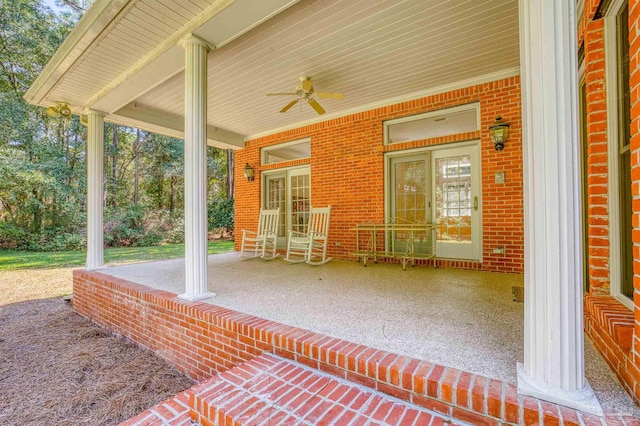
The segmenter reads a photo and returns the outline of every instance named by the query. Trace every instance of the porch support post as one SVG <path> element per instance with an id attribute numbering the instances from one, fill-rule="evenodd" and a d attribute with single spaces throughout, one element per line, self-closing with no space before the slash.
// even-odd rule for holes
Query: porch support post
<path id="1" fill-rule="evenodd" d="M 207 62 L 209 46 L 205 41 L 191 35 L 183 40 L 182 44 L 185 49 L 185 118 L 184 156 L 185 190 L 185 293 L 178 297 L 188 300 L 202 300 L 216 295 L 208 292 L 207 253 L 207 147 Z"/>
<path id="2" fill-rule="evenodd" d="M 87 254 L 86 269 L 101 269 L 104 265 L 104 254 L 103 243 L 104 239 L 103 212 L 103 198 L 104 194 L 103 183 L 104 153 L 104 116 L 101 112 L 91 111 L 88 114 L 87 155 Z"/>
<path id="3" fill-rule="evenodd" d="M 525 228 L 525 273 L 524 364 L 518 364 L 518 392 L 594 414 L 602 415 L 602 409 L 584 376 L 584 354 L 581 233 L 578 136 L 576 14 L 574 1 L 540 0 L 519 0 L 523 121 Z"/>

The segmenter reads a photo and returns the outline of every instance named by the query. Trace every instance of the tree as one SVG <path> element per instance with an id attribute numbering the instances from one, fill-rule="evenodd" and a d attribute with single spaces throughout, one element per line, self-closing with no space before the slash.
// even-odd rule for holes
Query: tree
<path id="1" fill-rule="evenodd" d="M 66 8 L 65 12 L 56 14 L 36 0 L 0 0 L 0 246 L 5 245 L 7 235 L 15 240 L 15 235 L 25 235 L 30 248 L 65 248 L 54 241 L 64 240 L 61 236 L 73 234 L 74 247 L 81 243 L 86 223 L 86 129 L 75 116 L 69 119 L 48 117 L 43 108 L 28 105 L 23 99 L 24 94 L 90 3 L 86 0 L 57 0 L 58 4 Z M 143 244 L 160 241 L 159 232 L 172 235 L 166 241 L 178 241 L 182 234 L 182 213 L 184 205 L 184 143 L 180 140 L 108 123 L 105 127 L 105 219 L 106 239 L 112 244 Z M 233 193 L 233 153 L 215 148 L 208 148 L 208 202 L 224 213 L 226 223 L 232 223 Z"/>

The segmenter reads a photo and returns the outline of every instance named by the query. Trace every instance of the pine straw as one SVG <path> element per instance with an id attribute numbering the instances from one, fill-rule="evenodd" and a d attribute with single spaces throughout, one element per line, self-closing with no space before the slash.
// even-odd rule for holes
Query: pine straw
<path id="1" fill-rule="evenodd" d="M 113 335 L 76 314 L 68 303 L 56 298 L 23 301 L 1 306 L 6 300 L 0 302 L 0 425 L 106 425 L 117 424 L 137 414 L 193 385 L 192 381 L 148 351 L 140 349 L 124 339 Z M 0 288 L 13 287 L 18 283 L 4 281 L 8 276 L 3 273 L 0 277 Z M 31 282 L 39 281 L 32 276 Z"/>

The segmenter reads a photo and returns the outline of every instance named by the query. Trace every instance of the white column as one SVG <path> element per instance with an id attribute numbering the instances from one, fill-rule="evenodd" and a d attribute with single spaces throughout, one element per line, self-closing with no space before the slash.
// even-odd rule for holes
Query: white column
<path id="1" fill-rule="evenodd" d="M 525 223 L 525 322 L 524 364 L 518 364 L 518 389 L 520 393 L 588 412 L 601 415 L 602 409 L 584 376 L 584 355 L 581 226 L 580 210 L 577 90 L 577 51 L 574 1 L 542 0 L 519 0 L 521 60 L 521 74 L 523 106 L 524 181 Z"/>
<path id="2" fill-rule="evenodd" d="M 91 110 L 88 114 L 87 155 L 87 254 L 86 269 L 99 269 L 104 266 L 103 241 L 104 241 L 103 208 L 103 193 L 104 143 L 104 117 L 102 113 Z"/>
<path id="3" fill-rule="evenodd" d="M 202 40 L 194 36 L 190 36 L 183 40 L 183 45 L 185 49 L 185 152 L 184 170 L 185 178 L 185 293 L 178 297 L 189 300 L 199 300 L 211 297 L 216 295 L 208 292 L 207 253 L 207 157 L 207 58 L 210 46 Z"/>

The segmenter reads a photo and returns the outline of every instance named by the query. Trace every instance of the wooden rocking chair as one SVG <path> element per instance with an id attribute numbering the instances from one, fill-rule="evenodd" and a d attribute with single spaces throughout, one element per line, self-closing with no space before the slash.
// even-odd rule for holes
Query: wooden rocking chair
<path id="1" fill-rule="evenodd" d="M 258 228 L 257 232 L 243 230 L 240 256 L 252 258 L 259 257 L 266 260 L 271 260 L 280 256 L 276 252 L 276 245 L 278 228 L 280 221 L 280 208 L 269 210 L 261 209 L 260 214 Z M 244 253 L 254 253 L 251 256 Z"/>
<path id="2" fill-rule="evenodd" d="M 288 236 L 287 251 L 285 260 L 292 263 L 296 263 L 305 262 L 311 265 L 323 265 L 332 259 L 326 257 L 331 206 L 324 208 L 311 208 L 309 221 L 306 233 L 301 233 L 290 230 Z"/>

